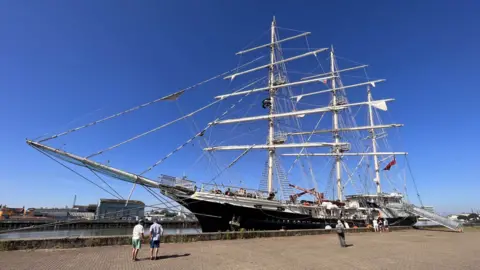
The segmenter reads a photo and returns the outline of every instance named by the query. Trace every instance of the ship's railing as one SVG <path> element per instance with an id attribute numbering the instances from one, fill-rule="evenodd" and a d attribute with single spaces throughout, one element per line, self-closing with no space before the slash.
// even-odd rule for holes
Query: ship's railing
<path id="1" fill-rule="evenodd" d="M 199 191 L 195 182 L 188 179 L 165 175 L 161 175 L 159 178 L 159 184 L 164 186 L 175 187 L 179 187 L 193 191 L 198 191 L 207 192 L 229 196 L 245 197 L 250 198 L 270 200 L 279 200 L 275 194 L 271 194 L 266 191 L 247 188 L 242 187 L 228 186 L 213 184 L 205 183 L 201 185 Z"/>
<path id="2" fill-rule="evenodd" d="M 184 178 L 180 178 L 171 176 L 165 175 L 162 174 L 159 178 L 159 182 L 161 185 L 175 187 L 180 187 L 192 190 L 196 189 L 195 188 L 195 182 Z"/>
<path id="3" fill-rule="evenodd" d="M 204 192 L 208 192 L 218 194 L 223 194 L 229 196 L 246 197 L 250 198 L 263 199 L 277 200 L 273 195 L 273 197 L 266 191 L 259 190 L 247 188 L 231 186 L 227 186 L 214 184 L 205 183 L 201 185 L 200 191 Z"/>

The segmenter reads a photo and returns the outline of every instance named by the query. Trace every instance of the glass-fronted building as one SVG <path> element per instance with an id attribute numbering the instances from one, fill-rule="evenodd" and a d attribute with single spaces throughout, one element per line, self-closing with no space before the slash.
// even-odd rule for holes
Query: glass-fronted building
<path id="1" fill-rule="evenodd" d="M 129 220 L 136 220 L 144 218 L 144 213 L 145 205 L 143 202 L 134 200 L 129 200 L 127 205 L 126 200 L 110 199 L 100 199 L 96 210 L 95 219 L 106 219 Z"/>

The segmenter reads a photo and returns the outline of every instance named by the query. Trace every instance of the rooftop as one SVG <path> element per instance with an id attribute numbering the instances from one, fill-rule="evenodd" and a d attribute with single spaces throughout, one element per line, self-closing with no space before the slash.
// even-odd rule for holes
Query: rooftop
<path id="1" fill-rule="evenodd" d="M 127 201 L 127 200 L 111 199 L 100 199 L 100 203 L 121 203 L 125 204 Z M 128 200 L 128 205 L 129 204 L 145 205 L 142 201 L 134 200 Z"/>

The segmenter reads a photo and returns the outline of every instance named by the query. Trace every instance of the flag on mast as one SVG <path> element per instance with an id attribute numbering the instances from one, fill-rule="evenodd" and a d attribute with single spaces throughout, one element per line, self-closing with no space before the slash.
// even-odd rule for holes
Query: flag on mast
<path id="1" fill-rule="evenodd" d="M 392 161 L 388 163 L 384 169 L 382 170 L 390 170 L 392 166 L 396 164 L 396 161 L 395 156 Z"/>

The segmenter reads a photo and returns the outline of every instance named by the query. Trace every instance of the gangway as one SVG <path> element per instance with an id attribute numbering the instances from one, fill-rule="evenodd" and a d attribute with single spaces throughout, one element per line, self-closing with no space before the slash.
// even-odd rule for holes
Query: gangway
<path id="1" fill-rule="evenodd" d="M 462 224 L 458 222 L 429 211 L 420 207 L 415 206 L 415 205 L 403 202 L 405 203 L 392 204 L 388 204 L 387 208 L 390 208 L 398 210 L 402 210 L 415 215 L 425 218 L 433 222 L 448 228 L 454 231 L 462 232 L 463 228 Z"/>

